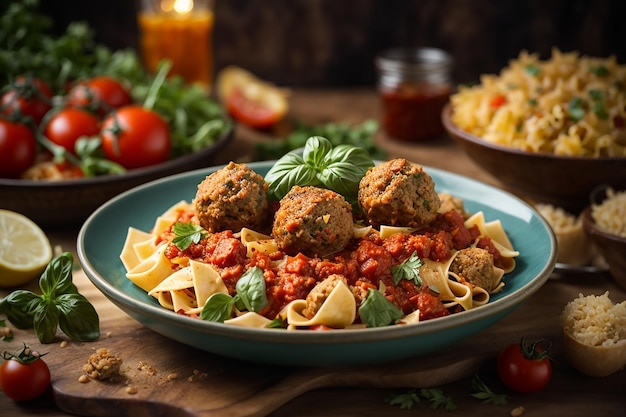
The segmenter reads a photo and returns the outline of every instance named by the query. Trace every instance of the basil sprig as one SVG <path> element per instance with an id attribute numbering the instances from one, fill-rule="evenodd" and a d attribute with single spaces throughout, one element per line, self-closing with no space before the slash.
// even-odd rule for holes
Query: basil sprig
<path id="1" fill-rule="evenodd" d="M 20 329 L 34 328 L 40 343 L 49 343 L 53 341 L 58 327 L 71 339 L 79 341 L 92 341 L 98 339 L 100 335 L 98 314 L 92 304 L 82 295 L 78 291 L 72 280 L 73 257 L 68 251 L 50 261 L 39 280 L 39 284 L 42 294 L 38 295 L 28 290 L 16 290 L 0 301 L 0 314 L 5 314 L 10 322 Z"/>
<path id="2" fill-rule="evenodd" d="M 342 195 L 356 208 L 358 203 L 358 185 L 363 176 L 374 163 L 367 151 L 352 145 L 343 144 L 333 147 L 329 140 L 320 136 L 312 136 L 307 141 L 303 149 L 290 151 L 278 160 L 264 178 L 269 185 L 268 193 L 271 198 L 279 200 L 295 185 L 304 186 L 318 186 L 332 190 Z"/>
<path id="3" fill-rule="evenodd" d="M 233 307 L 237 307 L 240 311 L 260 312 L 268 303 L 266 292 L 266 286 L 262 268 L 255 266 L 244 273 L 239 279 L 236 284 L 236 295 L 233 297 L 227 294 L 221 293 L 215 293 L 208 298 L 200 314 L 201 319 L 209 321 L 223 322 L 231 317 Z"/>

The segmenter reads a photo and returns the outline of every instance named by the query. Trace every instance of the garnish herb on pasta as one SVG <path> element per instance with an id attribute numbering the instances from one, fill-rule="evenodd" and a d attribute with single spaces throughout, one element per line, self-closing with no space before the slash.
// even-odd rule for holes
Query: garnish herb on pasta
<path id="1" fill-rule="evenodd" d="M 499 220 L 487 221 L 483 212 L 467 213 L 458 199 L 436 193 L 434 181 L 422 167 L 400 158 L 370 166 L 372 160 L 353 147 L 332 147 L 325 138 L 312 137 L 302 153 L 288 153 L 277 168 L 264 178 L 244 164 L 231 163 L 209 174 L 198 186 L 193 202 L 180 201 L 156 218 L 152 230 L 146 232 L 130 227 L 120 257 L 130 280 L 169 310 L 190 317 L 237 326 L 260 328 L 283 328 L 289 331 L 319 329 L 353 329 L 394 325 L 410 325 L 480 307 L 505 286 L 504 275 L 515 268 L 515 259 L 518 255 Z M 346 178 L 341 193 L 325 188 L 338 179 Z M 343 192 L 352 196 L 352 205 Z M 366 209 L 354 210 L 354 204 Z"/>
<path id="2" fill-rule="evenodd" d="M 392 304 L 380 291 L 369 288 L 367 297 L 366 297 L 359 308 L 359 315 L 364 323 L 369 327 L 381 327 L 396 323 L 399 320 L 404 316 L 403 312 Z"/>
<path id="3" fill-rule="evenodd" d="M 398 285 L 399 282 L 403 279 L 414 281 L 415 285 L 421 285 L 421 280 L 419 274 L 419 269 L 423 264 L 420 258 L 418 257 L 415 251 L 411 256 L 400 264 L 393 267 L 392 269 L 392 273 L 394 284 Z"/>

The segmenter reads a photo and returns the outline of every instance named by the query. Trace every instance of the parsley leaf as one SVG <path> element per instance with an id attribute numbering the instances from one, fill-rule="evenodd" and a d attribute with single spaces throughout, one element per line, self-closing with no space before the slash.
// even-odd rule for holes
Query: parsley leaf
<path id="1" fill-rule="evenodd" d="M 185 223 L 177 222 L 173 225 L 172 230 L 176 235 L 172 241 L 178 249 L 182 251 L 188 248 L 193 243 L 198 243 L 209 234 L 200 226 L 189 222 Z"/>
<path id="2" fill-rule="evenodd" d="M 419 273 L 419 269 L 423 264 L 416 251 L 414 251 L 412 255 L 407 259 L 399 265 L 395 265 L 392 269 L 392 277 L 396 286 L 402 279 L 413 281 L 416 285 L 421 286 L 422 282 Z"/>
<path id="3" fill-rule="evenodd" d="M 420 402 L 420 398 L 414 389 L 413 389 L 406 392 L 407 393 L 389 395 L 385 400 L 385 402 L 391 405 L 400 407 L 402 409 L 411 409 L 415 404 Z"/>
<path id="4" fill-rule="evenodd" d="M 533 76 L 537 76 L 540 72 L 540 67 L 537 65 L 533 64 L 529 64 L 524 67 L 524 71 L 529 75 Z"/>
<path id="5" fill-rule="evenodd" d="M 431 403 L 431 408 L 436 409 L 442 408 L 448 411 L 452 411 L 456 410 L 456 404 L 452 400 L 451 396 L 445 396 L 442 390 L 438 388 L 424 388 L 420 390 L 420 395 L 426 399 Z"/>
<path id="6" fill-rule="evenodd" d="M 420 402 L 422 398 L 430 402 L 431 408 L 436 409 L 442 408 L 448 411 L 452 411 L 456 410 L 456 405 L 452 400 L 450 396 L 445 396 L 440 388 L 422 388 L 418 393 L 414 388 L 402 394 L 392 394 L 385 398 L 385 402 L 391 405 L 400 407 L 402 409 L 411 409 L 416 404 Z"/>
<path id="7" fill-rule="evenodd" d="M 472 380 L 472 388 L 475 392 L 471 394 L 472 397 L 480 400 L 486 404 L 503 405 L 507 405 L 507 397 L 503 394 L 495 394 L 482 380 L 477 374 Z"/>
<path id="8" fill-rule="evenodd" d="M 567 111 L 570 117 L 576 121 L 583 119 L 585 115 L 585 108 L 586 102 L 582 99 L 578 97 L 575 97 L 570 100 L 568 104 Z"/>

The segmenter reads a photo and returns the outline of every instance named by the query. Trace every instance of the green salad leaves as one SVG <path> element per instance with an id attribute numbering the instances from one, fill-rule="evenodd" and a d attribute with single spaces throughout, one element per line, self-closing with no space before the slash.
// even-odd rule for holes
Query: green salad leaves
<path id="1" fill-rule="evenodd" d="M 303 149 L 290 151 L 277 161 L 267 174 L 265 178 L 269 185 L 268 194 L 272 198 L 280 201 L 294 185 L 305 186 L 316 186 L 326 188 L 343 195 L 354 208 L 358 207 L 358 188 L 360 180 L 370 167 L 374 166 L 374 162 L 368 152 L 352 145 L 342 144 L 333 147 L 328 139 L 318 136 L 313 136 L 308 139 Z"/>

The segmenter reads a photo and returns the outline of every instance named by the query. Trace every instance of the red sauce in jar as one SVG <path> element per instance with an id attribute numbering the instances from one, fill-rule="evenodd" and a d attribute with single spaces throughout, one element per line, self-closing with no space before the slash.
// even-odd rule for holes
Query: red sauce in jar
<path id="1" fill-rule="evenodd" d="M 439 136 L 444 130 L 441 118 L 441 113 L 452 91 L 450 84 L 434 84 L 426 82 L 407 82 L 400 83 L 395 88 L 381 90 L 384 129 L 389 136 L 402 141 L 417 141 Z"/>

